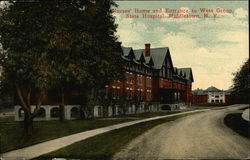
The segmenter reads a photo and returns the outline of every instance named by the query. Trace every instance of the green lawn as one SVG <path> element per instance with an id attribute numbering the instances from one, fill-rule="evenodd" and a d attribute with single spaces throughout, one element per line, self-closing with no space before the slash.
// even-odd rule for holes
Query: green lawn
<path id="1" fill-rule="evenodd" d="M 131 119 L 127 119 L 123 119 L 101 120 L 96 119 L 92 120 L 77 120 L 61 122 L 59 121 L 52 121 L 34 122 L 34 133 L 33 137 L 29 140 L 24 140 L 22 134 L 23 129 L 22 126 L 21 122 L 1 122 L 0 125 L 0 132 L 1 136 L 0 141 L 0 145 L 1 153 L 20 148 L 34 144 L 57 138 L 75 133 L 102 127 L 124 122 L 131 121 Z"/>
<path id="2" fill-rule="evenodd" d="M 17 149 L 31 145 L 61 137 L 72 134 L 84 131 L 107 126 L 119 123 L 135 120 L 137 120 L 132 118 L 137 118 L 139 119 L 170 114 L 176 113 L 175 112 L 169 113 L 162 113 L 143 113 L 131 115 L 113 117 L 106 119 L 104 118 L 88 120 L 75 120 L 62 122 L 58 121 L 46 121 L 34 122 L 34 132 L 33 137 L 29 140 L 24 140 L 22 133 L 23 129 L 22 126 L 22 122 L 15 122 L 13 117 L 6 117 L 0 119 L 0 154 L 12 150 Z M 131 119 L 127 117 L 132 117 Z"/>
<path id="3" fill-rule="evenodd" d="M 54 152 L 49 153 L 40 157 L 35 159 L 43 160 L 53 158 L 51 157 L 63 158 L 92 159 L 90 160 L 97 159 L 111 159 L 114 154 L 119 151 L 131 141 L 148 130 L 160 124 L 178 119 L 188 115 L 180 115 L 178 116 L 177 116 L 146 122 L 119 129 L 108 132 L 76 143 L 69 146 L 61 149 Z"/>

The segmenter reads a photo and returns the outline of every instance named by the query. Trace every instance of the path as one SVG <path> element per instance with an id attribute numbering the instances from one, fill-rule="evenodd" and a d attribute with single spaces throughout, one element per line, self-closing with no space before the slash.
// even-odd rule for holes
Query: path
<path id="1" fill-rule="evenodd" d="M 131 122 L 127 122 L 110 126 L 92 130 L 79 133 L 71 135 L 56 139 L 48 141 L 34 145 L 20 149 L 8 152 L 1 155 L 4 159 L 5 160 L 13 160 L 25 158 L 25 160 L 30 159 L 41 156 L 42 155 L 62 148 L 70 145 L 76 142 L 81 141 L 94 136 L 107 132 L 112 130 L 121 128 L 135 124 L 153 120 L 169 117 L 173 117 L 173 116 L 186 114 L 191 113 L 200 112 L 210 110 L 208 109 L 200 109 L 202 110 L 197 110 L 179 113 L 163 116 L 159 116 L 140 120 L 136 120 Z"/>
<path id="2" fill-rule="evenodd" d="M 240 112 L 236 110 L 243 107 L 238 107 L 228 108 L 220 110 L 213 110 L 206 112 L 201 113 L 179 119 L 175 121 L 169 123 L 165 123 L 154 128 L 150 130 L 130 143 L 125 149 L 115 155 L 113 159 L 121 158 L 150 160 L 148 159 L 185 159 L 189 158 L 194 159 L 242 159 L 249 157 L 249 151 L 250 143 L 249 139 L 240 136 L 224 125 L 224 117 L 227 113 L 234 112 Z"/>

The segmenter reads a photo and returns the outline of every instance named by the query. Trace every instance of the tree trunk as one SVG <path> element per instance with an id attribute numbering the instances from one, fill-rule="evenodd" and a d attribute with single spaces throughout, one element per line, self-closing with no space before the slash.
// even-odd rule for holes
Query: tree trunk
<path id="1" fill-rule="evenodd" d="M 60 121 L 64 121 L 65 119 L 65 105 L 64 102 L 65 104 L 64 99 L 65 99 L 63 89 L 61 89 L 61 98 L 60 111 Z"/>
<path id="2" fill-rule="evenodd" d="M 23 124 L 24 126 L 23 134 L 25 139 L 30 139 L 32 137 L 33 133 L 33 118 L 29 118 L 31 117 L 27 114 L 29 113 L 25 113 L 24 122 Z"/>

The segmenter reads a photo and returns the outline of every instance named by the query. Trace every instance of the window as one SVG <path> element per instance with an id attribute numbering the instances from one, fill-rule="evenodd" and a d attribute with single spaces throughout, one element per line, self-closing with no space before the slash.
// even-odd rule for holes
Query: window
<path id="1" fill-rule="evenodd" d="M 108 94 L 109 90 L 108 85 L 106 85 L 105 88 L 105 98 L 108 98 L 108 96 L 109 92 Z"/>
<path id="2" fill-rule="evenodd" d="M 142 89 L 138 89 L 137 94 L 139 100 L 142 100 L 143 98 L 143 90 Z"/>
<path id="3" fill-rule="evenodd" d="M 128 99 L 132 99 L 132 88 L 126 88 L 126 98 Z"/>
<path id="4" fill-rule="evenodd" d="M 102 108 L 100 107 L 98 107 L 98 115 L 99 117 L 102 116 Z"/>
<path id="5" fill-rule="evenodd" d="M 151 100 L 152 96 L 151 95 L 151 90 L 147 90 L 146 94 L 147 98 L 146 96 L 147 100 Z"/>
<path id="6" fill-rule="evenodd" d="M 45 117 L 45 109 L 44 108 L 40 108 L 37 114 L 37 117 Z"/>
<path id="7" fill-rule="evenodd" d="M 215 96 L 215 98 L 219 98 L 219 96 Z"/>
<path id="8" fill-rule="evenodd" d="M 78 108 L 77 107 L 73 107 L 72 109 L 71 107 L 70 114 L 71 112 L 71 117 L 74 118 L 79 118 L 80 116 L 80 112 Z"/>
<path id="9" fill-rule="evenodd" d="M 141 87 L 142 83 L 142 75 L 138 75 L 137 78 L 137 85 L 140 85 Z"/>
<path id="10" fill-rule="evenodd" d="M 146 86 L 150 87 L 151 85 L 151 78 L 149 77 L 147 77 L 146 82 Z"/>
<path id="11" fill-rule="evenodd" d="M 51 113 L 51 117 L 59 117 L 60 113 L 60 112 L 59 108 L 52 108 L 50 112 Z"/>
<path id="12" fill-rule="evenodd" d="M 117 87 L 116 95 L 116 99 L 119 99 L 120 97 L 120 87 Z"/>
<path id="13" fill-rule="evenodd" d="M 163 88 L 164 86 L 164 80 L 162 78 L 160 82 L 160 87 Z"/>
<path id="14" fill-rule="evenodd" d="M 116 86 L 112 86 L 112 95 L 113 99 L 116 99 Z"/>

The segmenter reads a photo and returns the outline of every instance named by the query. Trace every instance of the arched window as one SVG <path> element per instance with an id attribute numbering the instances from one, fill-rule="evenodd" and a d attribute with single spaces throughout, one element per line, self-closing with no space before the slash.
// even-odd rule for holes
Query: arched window
<path id="1" fill-rule="evenodd" d="M 18 116 L 20 117 L 24 117 L 25 115 L 24 111 L 21 107 L 18 111 Z"/>
<path id="2" fill-rule="evenodd" d="M 44 108 L 40 108 L 37 114 L 37 117 L 45 117 L 45 109 Z"/>
<path id="3" fill-rule="evenodd" d="M 71 112 L 70 110 L 71 116 L 73 118 L 79 118 L 80 114 L 79 109 L 76 107 L 71 108 Z"/>
<path id="4" fill-rule="evenodd" d="M 50 113 L 51 115 L 51 117 L 59 117 L 60 113 L 60 112 L 59 108 L 52 108 Z"/>
<path id="5" fill-rule="evenodd" d="M 163 110 L 171 110 L 171 107 L 168 105 L 164 105 L 160 108 Z"/>

